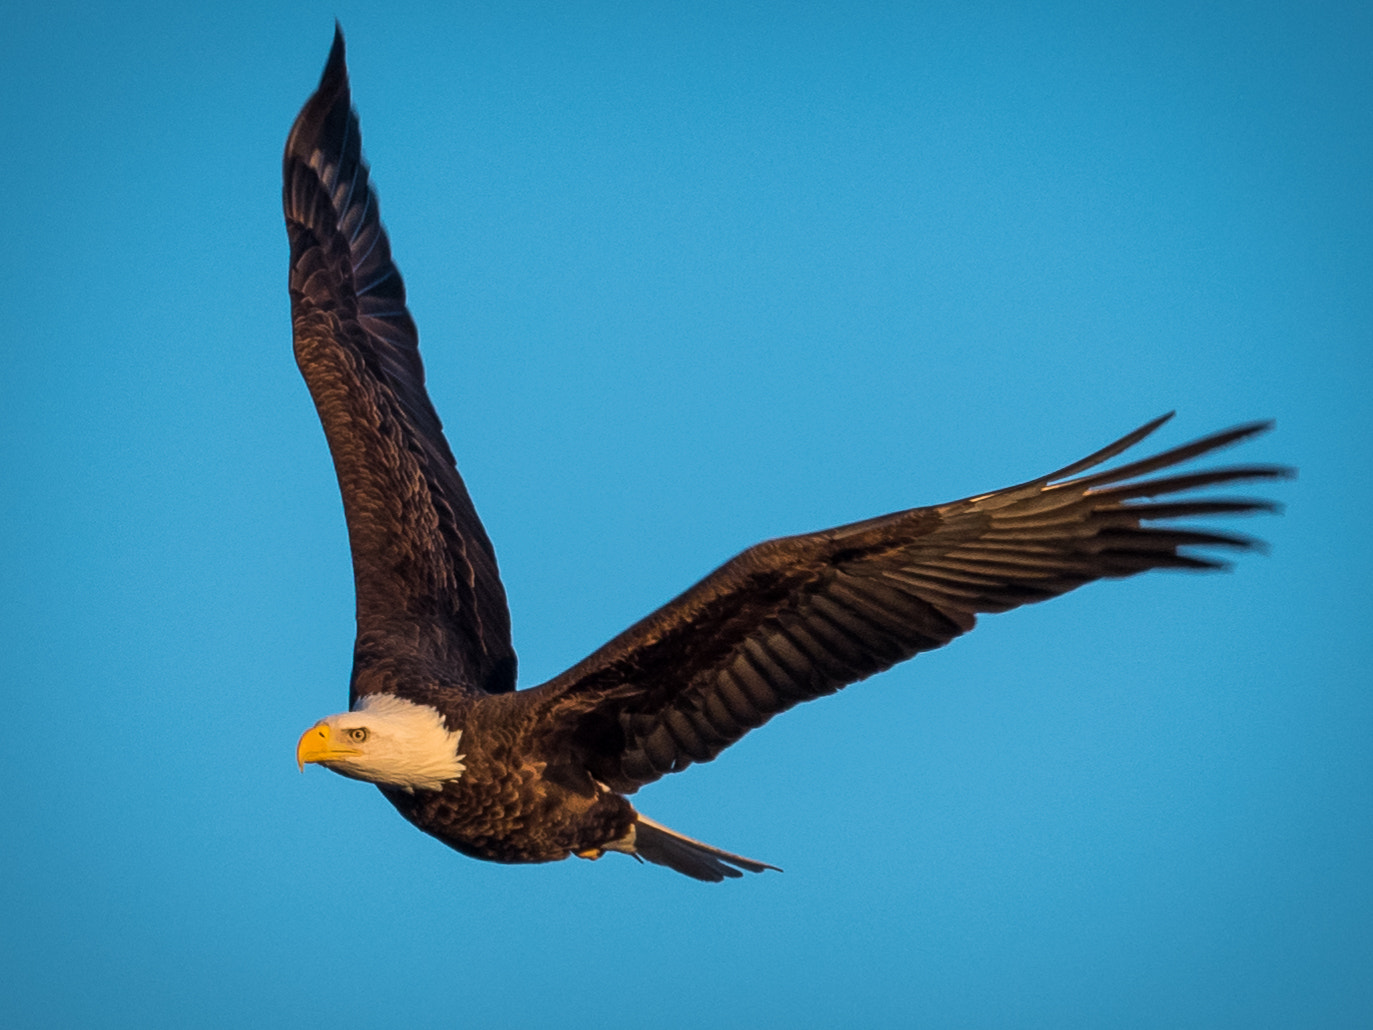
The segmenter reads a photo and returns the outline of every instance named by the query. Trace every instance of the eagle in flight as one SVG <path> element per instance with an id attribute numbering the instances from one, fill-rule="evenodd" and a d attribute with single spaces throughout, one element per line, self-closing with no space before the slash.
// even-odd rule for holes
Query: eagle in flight
<path id="1" fill-rule="evenodd" d="M 295 356 L 323 424 L 342 493 L 355 575 L 357 632 L 348 711 L 317 721 L 299 740 L 296 760 L 374 783 L 407 820 L 467 856 L 501 862 L 544 862 L 620 851 L 707 882 L 777 868 L 688 838 L 640 814 L 627 797 L 662 776 L 710 759 L 776 714 L 941 646 L 974 627 L 977 616 L 1051 598 L 1092 581 L 1165 568 L 1222 569 L 1215 550 L 1252 548 L 1248 538 L 1176 525 L 1176 519 L 1275 510 L 1269 501 L 1196 495 L 1202 487 L 1285 476 L 1284 468 L 1257 464 L 1178 473 L 1173 467 L 1260 433 L 1266 423 L 1243 425 L 1137 461 L 1101 468 L 1158 428 L 1165 415 L 1072 465 L 1019 485 L 931 507 L 914 508 L 749 548 L 570 668 L 542 685 L 518 691 L 508 608 L 493 549 L 464 486 L 425 387 L 416 329 L 382 223 L 350 98 L 342 34 L 338 29 L 318 89 L 299 113 L 285 147 L 283 201 L 290 246 L 289 280 Z"/>

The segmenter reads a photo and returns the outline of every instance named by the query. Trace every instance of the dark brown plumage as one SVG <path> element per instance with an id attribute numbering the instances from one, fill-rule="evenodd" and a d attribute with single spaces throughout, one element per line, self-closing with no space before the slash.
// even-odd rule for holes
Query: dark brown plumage
<path id="1" fill-rule="evenodd" d="M 1274 510 L 1266 500 L 1197 498 L 1192 491 L 1221 483 L 1279 478 L 1287 471 L 1268 464 L 1154 475 L 1260 432 L 1266 424 L 1248 424 L 1112 470 L 1096 470 L 1154 431 L 1167 415 L 1059 472 L 990 494 L 755 545 L 567 671 L 539 687 L 517 692 L 508 612 L 493 549 L 474 510 L 424 386 L 417 335 L 377 209 L 350 100 L 341 33 L 337 33 L 324 75 L 290 132 L 284 159 L 284 205 L 291 248 L 290 286 L 296 357 L 323 422 L 343 496 L 354 565 L 358 629 L 348 712 L 320 722 L 301 739 L 300 757 L 373 782 L 417 826 L 465 854 L 498 861 L 531 862 L 623 850 L 707 881 L 771 867 L 687 839 L 637 814 L 624 796 L 665 774 L 711 758 L 774 715 L 939 646 L 974 627 L 976 616 L 1050 598 L 1096 579 L 1127 576 L 1156 568 L 1219 569 L 1213 549 L 1249 549 L 1248 538 L 1174 526 L 1175 519 Z M 368 751 L 393 725 L 425 743 L 381 758 Z M 410 753 L 437 761 L 440 772 L 415 772 Z"/>

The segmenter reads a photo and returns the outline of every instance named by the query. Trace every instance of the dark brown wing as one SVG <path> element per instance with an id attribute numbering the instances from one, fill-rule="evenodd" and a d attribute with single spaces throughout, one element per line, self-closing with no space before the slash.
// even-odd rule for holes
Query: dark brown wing
<path id="1" fill-rule="evenodd" d="M 749 549 L 540 689 L 554 740 L 614 790 L 627 791 L 716 755 L 766 719 L 803 701 L 830 693 L 972 630 L 977 616 L 1047 599 L 1099 578 L 1122 577 L 1157 568 L 1212 569 L 1225 566 L 1214 557 L 1184 552 L 1189 547 L 1251 548 L 1249 538 L 1149 523 L 1187 517 L 1275 510 L 1266 500 L 1187 497 L 1162 501 L 1143 500 L 1231 482 L 1282 477 L 1290 470 L 1271 466 L 1244 466 L 1141 479 L 1269 428 L 1264 422 L 1242 426 L 1113 470 L 1081 475 L 1139 442 L 1171 416 L 1164 416 L 1083 460 L 1033 482 L 939 506 L 913 509 L 817 533 L 769 541 Z"/>
<path id="2" fill-rule="evenodd" d="M 296 359 L 319 411 L 338 476 L 350 537 L 356 586 L 358 631 L 353 680 L 353 696 L 383 687 L 389 677 L 419 674 L 431 681 L 439 668 L 448 682 L 498 693 L 514 689 L 515 667 L 507 605 L 493 550 L 471 502 L 426 391 L 416 328 L 408 311 L 403 282 L 393 261 L 361 150 L 358 120 L 351 108 L 342 34 L 338 31 L 318 89 L 299 114 L 285 148 L 283 200 L 291 251 L 290 286 Z"/>

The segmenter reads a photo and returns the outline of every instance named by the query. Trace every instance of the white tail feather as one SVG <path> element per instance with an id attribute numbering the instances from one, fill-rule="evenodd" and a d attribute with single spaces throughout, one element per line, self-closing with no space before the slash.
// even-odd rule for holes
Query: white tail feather
<path id="1" fill-rule="evenodd" d="M 680 834 L 636 812 L 636 821 L 632 853 L 652 863 L 666 866 L 695 879 L 717 883 L 728 877 L 741 877 L 743 871 L 758 873 L 768 870 L 782 871 L 777 867 L 722 850 Z"/>

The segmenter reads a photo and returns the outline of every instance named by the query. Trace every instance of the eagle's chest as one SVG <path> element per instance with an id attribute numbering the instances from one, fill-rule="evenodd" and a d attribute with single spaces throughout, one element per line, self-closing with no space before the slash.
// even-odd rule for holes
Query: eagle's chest
<path id="1" fill-rule="evenodd" d="M 442 790 L 407 793 L 382 788 L 389 800 L 416 826 L 464 854 L 483 859 L 513 863 L 555 861 L 623 835 L 633 817 L 631 808 L 622 797 L 572 789 L 547 776 L 547 764 L 522 753 L 515 742 L 491 738 L 480 741 L 470 732 L 464 734 L 466 768 L 462 776 L 445 784 Z"/>

